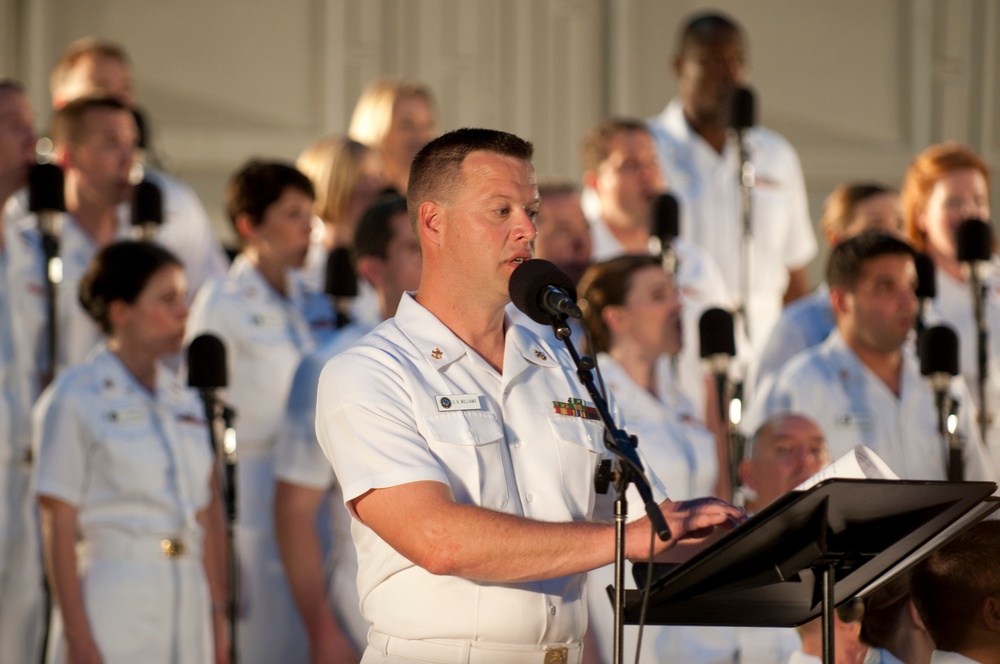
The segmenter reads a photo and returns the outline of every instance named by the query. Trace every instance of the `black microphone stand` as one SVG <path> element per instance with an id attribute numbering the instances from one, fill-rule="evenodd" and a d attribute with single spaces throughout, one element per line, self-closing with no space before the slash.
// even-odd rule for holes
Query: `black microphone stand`
<path id="1" fill-rule="evenodd" d="M 631 483 L 635 485 L 645 505 L 646 512 L 658 537 L 664 542 L 670 539 L 671 533 L 659 508 L 652 496 L 650 485 L 644 474 L 644 468 L 636 452 L 638 439 L 616 426 L 606 401 L 594 382 L 593 371 L 596 363 L 588 356 L 581 357 L 573 344 L 566 315 L 552 316 L 551 324 L 557 338 L 563 341 L 577 369 L 577 376 L 589 394 L 605 427 L 604 445 L 616 456 L 615 488 L 617 497 L 614 504 L 616 539 L 614 600 L 615 630 L 613 653 L 613 664 L 621 664 L 623 660 L 625 581 L 625 529 L 628 512 L 626 495 L 627 487 Z"/>
<path id="2" fill-rule="evenodd" d="M 217 474 L 223 477 L 223 500 L 226 522 L 227 567 L 228 589 L 227 614 L 230 632 L 230 664 L 238 664 L 237 620 L 238 614 L 239 588 L 238 559 L 236 549 L 236 524 L 237 520 L 236 485 L 236 437 L 234 425 L 236 414 L 235 410 L 221 401 L 212 388 L 200 388 L 200 392 L 208 425 L 213 456 L 217 469 Z M 220 440 L 218 425 L 221 420 L 225 432 Z M 223 473 L 218 472 L 219 463 L 224 464 Z"/>
<path id="3" fill-rule="evenodd" d="M 991 418 L 987 401 L 988 355 L 989 331 L 985 311 L 987 292 L 987 288 L 980 278 L 976 262 L 969 262 L 969 281 L 972 294 L 974 312 L 977 330 L 977 387 L 980 404 L 978 422 L 982 441 L 985 446 Z"/>

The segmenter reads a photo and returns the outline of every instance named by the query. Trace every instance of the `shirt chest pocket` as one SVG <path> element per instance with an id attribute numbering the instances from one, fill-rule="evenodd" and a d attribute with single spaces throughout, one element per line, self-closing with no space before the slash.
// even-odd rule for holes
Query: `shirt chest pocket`
<path id="1" fill-rule="evenodd" d="M 430 415 L 425 420 L 428 433 L 428 445 L 446 473 L 456 501 L 465 504 L 472 504 L 496 510 L 503 510 L 509 503 L 509 492 L 503 455 L 504 436 L 502 428 L 493 412 L 466 411 Z"/>
<path id="2" fill-rule="evenodd" d="M 589 518 L 593 512 L 596 495 L 595 484 L 595 474 L 605 448 L 603 442 L 604 426 L 602 422 L 581 418 L 557 415 L 549 418 L 549 424 L 555 441 L 564 496 L 571 513 L 570 518 Z"/>
<path id="3" fill-rule="evenodd" d="M 106 414 L 101 429 L 100 465 L 107 474 L 109 482 L 125 494 L 137 495 L 163 492 L 172 482 L 173 464 L 148 414 L 129 411 L 114 411 Z"/>

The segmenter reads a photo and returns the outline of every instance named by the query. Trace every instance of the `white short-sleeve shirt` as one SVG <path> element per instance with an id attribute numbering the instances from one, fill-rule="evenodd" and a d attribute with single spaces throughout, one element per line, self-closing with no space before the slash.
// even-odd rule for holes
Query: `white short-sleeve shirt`
<path id="1" fill-rule="evenodd" d="M 780 314 L 783 297 L 788 285 L 788 271 L 806 266 L 817 253 L 817 242 L 810 217 L 802 169 L 794 148 L 780 135 L 761 126 L 748 129 L 746 139 L 756 175 L 751 205 L 753 246 L 749 305 L 749 336 L 754 348 L 759 351 Z M 656 140 L 662 168 L 670 187 L 678 193 L 687 219 L 692 220 L 680 229 L 681 236 L 706 250 L 720 268 L 729 292 L 738 297 L 742 297 L 743 227 L 739 181 L 739 145 L 728 139 L 721 155 L 691 129 L 684 117 L 681 100 L 674 98 L 660 115 L 649 119 L 648 124 Z"/>
<path id="2" fill-rule="evenodd" d="M 612 497 L 595 493 L 594 474 L 605 455 L 602 428 L 565 355 L 525 328 L 507 323 L 503 371 L 498 373 L 410 295 L 404 295 L 396 315 L 350 349 L 331 360 L 321 374 L 317 407 L 317 434 L 324 451 L 332 462 L 347 503 L 370 490 L 419 481 L 437 481 L 449 486 L 457 502 L 543 521 L 581 521 L 610 516 Z M 457 577 L 432 575 L 399 554 L 356 519 L 351 526 L 359 556 L 358 584 L 363 614 L 376 631 L 405 639 L 452 638 L 521 645 L 580 641 L 586 626 L 583 574 L 525 583 L 482 583 Z M 662 499 L 663 489 L 654 480 L 654 496 Z"/>

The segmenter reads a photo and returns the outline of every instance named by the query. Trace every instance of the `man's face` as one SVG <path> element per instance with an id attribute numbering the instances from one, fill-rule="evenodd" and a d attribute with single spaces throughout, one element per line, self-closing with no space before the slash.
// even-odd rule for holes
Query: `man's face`
<path id="1" fill-rule="evenodd" d="M 35 160 L 35 146 L 37 139 L 34 129 L 34 117 L 26 95 L 18 91 L 9 89 L 0 92 L 0 207 L 6 198 L 27 184 L 28 173 Z"/>
<path id="2" fill-rule="evenodd" d="M 631 228 L 648 226 L 650 222 L 651 207 L 656 196 L 662 193 L 665 187 L 657 156 L 655 145 L 651 136 L 643 131 L 618 132 L 609 142 L 608 157 L 598 166 L 594 187 L 601 202 L 603 218 L 607 223 Z"/>
<path id="3" fill-rule="evenodd" d="M 57 108 L 77 99 L 90 96 L 112 96 L 131 108 L 136 102 L 131 73 L 128 65 L 119 59 L 103 55 L 89 54 L 79 58 L 74 66 L 68 73 L 62 85 L 54 93 L 53 103 Z"/>
<path id="4" fill-rule="evenodd" d="M 793 489 L 829 463 L 828 451 L 823 433 L 813 421 L 803 416 L 788 415 L 766 426 L 755 442 L 752 458 L 741 463 L 740 473 L 742 481 L 757 494 L 756 509 L 761 509 L 777 498 Z"/>
<path id="5" fill-rule="evenodd" d="M 441 203 L 444 209 L 443 222 L 440 232 L 440 254 L 444 265 L 465 283 L 455 284 L 456 288 L 474 288 L 483 302 L 502 306 L 509 302 L 508 286 L 511 274 L 519 264 L 533 256 L 533 245 L 536 234 L 534 219 L 540 204 L 534 169 L 530 162 L 488 151 L 473 151 L 463 161 L 460 180 L 449 197 L 450 201 Z"/>
<path id="6" fill-rule="evenodd" d="M 537 257 L 550 261 L 569 276 L 576 284 L 590 263 L 592 244 L 589 226 L 581 206 L 579 195 L 575 193 L 549 195 L 541 199 L 538 212 L 535 251 Z"/>
<path id="7" fill-rule="evenodd" d="M 852 292 L 836 288 L 837 293 L 834 298 L 835 311 L 842 334 L 849 343 L 856 344 L 872 352 L 885 354 L 897 352 L 906 340 L 914 325 L 918 304 L 915 292 L 917 281 L 915 264 L 909 255 L 883 255 L 863 261 L 861 273 Z"/>
<path id="8" fill-rule="evenodd" d="M 249 228 L 250 240 L 257 249 L 261 257 L 269 263 L 281 265 L 289 269 L 303 267 L 309 247 L 312 227 L 312 214 L 314 199 L 299 189 L 287 186 L 278 199 L 265 208 L 261 222 Z"/>
<path id="9" fill-rule="evenodd" d="M 738 32 L 730 29 L 719 29 L 705 40 L 688 42 L 683 52 L 675 61 L 674 66 L 680 96 L 686 113 L 691 117 L 709 120 L 718 123 L 725 123 L 728 119 L 728 109 L 733 88 L 746 83 L 748 70 L 746 49 L 742 38 Z"/>
<path id="10" fill-rule="evenodd" d="M 386 291 L 397 303 L 403 292 L 417 290 L 419 285 L 422 262 L 422 258 L 419 245 L 407 212 L 401 212 L 392 219 L 392 238 L 387 246 L 384 270 Z"/>
<path id="11" fill-rule="evenodd" d="M 919 228 L 926 232 L 929 251 L 952 260 L 957 260 L 957 248 L 956 231 L 961 222 L 971 218 L 986 220 L 990 218 L 989 191 L 986 179 L 979 170 L 970 168 L 948 172 L 935 183 L 924 209 L 918 212 L 916 222 Z"/>
<path id="12" fill-rule="evenodd" d="M 138 136 L 134 118 L 128 110 L 98 108 L 86 111 L 81 119 L 81 137 L 77 143 L 65 147 L 65 165 L 76 175 L 77 185 L 88 198 L 102 200 L 111 206 L 130 200 L 131 193 L 130 174 L 133 166 Z"/>

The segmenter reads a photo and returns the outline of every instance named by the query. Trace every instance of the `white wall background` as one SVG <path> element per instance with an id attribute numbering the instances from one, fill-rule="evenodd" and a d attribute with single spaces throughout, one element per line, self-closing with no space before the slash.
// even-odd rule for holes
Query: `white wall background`
<path id="1" fill-rule="evenodd" d="M 292 159 L 315 137 L 344 131 L 355 100 L 367 81 L 379 75 L 401 75 L 425 81 L 437 92 L 441 130 L 474 124 L 510 130 L 536 142 L 539 175 L 579 177 L 579 141 L 586 130 L 610 113 L 647 117 L 661 110 L 675 89 L 669 65 L 679 24 L 690 12 L 714 6 L 741 21 L 749 34 L 752 77 L 763 123 L 785 134 L 801 153 L 814 215 L 833 186 L 847 179 L 873 178 L 898 186 L 910 158 L 931 143 L 948 139 L 964 141 L 994 165 L 1000 164 L 1000 46 L 1000 2 L 985 0 L 696 0 L 187 0 L 0 0 L 0 76 L 15 76 L 28 86 L 42 124 L 47 120 L 47 74 L 63 48 L 78 36 L 97 35 L 122 42 L 133 59 L 139 98 L 153 120 L 156 145 L 168 168 L 195 185 L 222 233 L 228 233 L 221 211 L 224 179 L 247 157 L 254 155 Z"/>

